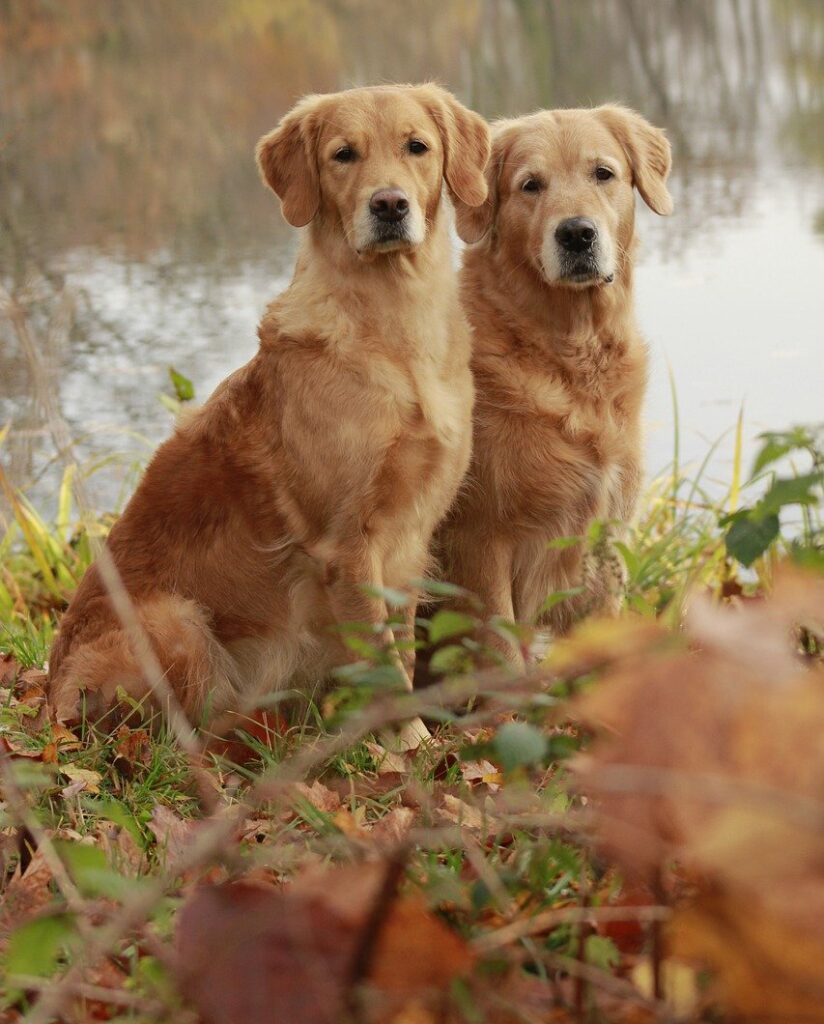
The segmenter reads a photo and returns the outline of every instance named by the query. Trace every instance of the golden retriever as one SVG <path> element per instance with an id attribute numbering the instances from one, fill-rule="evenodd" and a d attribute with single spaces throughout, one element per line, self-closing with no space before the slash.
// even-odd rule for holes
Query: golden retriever
<path id="1" fill-rule="evenodd" d="M 622 587 L 614 557 L 588 557 L 585 544 L 548 546 L 555 539 L 583 536 L 594 519 L 626 522 L 633 513 L 641 477 L 641 409 L 647 375 L 647 351 L 637 329 L 633 305 L 634 187 L 653 211 L 667 215 L 673 207 L 666 183 L 672 162 L 665 134 L 634 112 L 615 105 L 591 109 L 544 111 L 493 125 L 493 149 L 488 171 L 489 197 L 483 206 L 458 211 L 458 231 L 467 243 L 462 270 L 462 298 L 474 335 L 472 365 L 476 389 L 472 464 L 455 505 L 438 534 L 437 546 L 444 577 L 481 597 L 485 615 L 526 624 L 544 624 L 561 633 L 586 609 L 615 609 Z M 493 631 L 491 643 L 517 664 L 520 653 Z M 544 609 L 548 594 L 581 588 L 577 595 Z"/>
<path id="2" fill-rule="evenodd" d="M 352 657 L 337 626 L 365 622 L 372 641 L 395 645 L 382 588 L 401 588 L 426 572 L 431 534 L 453 500 L 470 458 L 472 390 L 469 335 L 452 266 L 445 184 L 456 206 L 478 206 L 486 199 L 487 123 L 436 85 L 367 88 L 304 98 L 257 147 L 262 177 L 281 199 L 283 216 L 294 226 L 306 226 L 291 286 L 268 307 L 259 328 L 259 354 L 220 385 L 203 408 L 179 424 L 173 437 L 159 449 L 106 544 L 169 684 L 186 713 L 200 719 L 250 704 L 260 692 L 316 681 Z M 83 700 L 90 715 L 102 713 L 115 702 L 119 688 L 137 701 L 151 700 L 150 687 L 95 566 L 86 574 L 61 624 L 49 665 L 49 701 L 58 720 L 74 719 Z M 408 654 L 395 665 L 409 686 L 412 659 Z"/>

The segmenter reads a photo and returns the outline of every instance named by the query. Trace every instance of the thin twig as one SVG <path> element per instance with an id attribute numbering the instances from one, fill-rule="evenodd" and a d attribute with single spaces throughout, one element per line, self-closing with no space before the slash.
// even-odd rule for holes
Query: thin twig
<path id="1" fill-rule="evenodd" d="M 619 921 L 632 920 L 644 923 L 668 920 L 672 915 L 672 910 L 665 906 L 621 907 L 587 907 L 575 906 L 546 911 L 512 923 L 477 937 L 472 942 L 473 948 L 480 953 L 485 954 L 507 946 L 516 941 L 525 937 L 547 932 L 562 924 Z"/>
<path id="2" fill-rule="evenodd" d="M 133 1009 L 155 1016 L 168 1011 L 162 1002 L 145 999 L 129 991 L 81 982 L 73 986 L 72 993 L 83 999 Z M 51 983 L 50 979 L 37 976 L 15 974 L 11 976 L 14 986 L 21 989 L 41 992 L 47 990 Z"/>

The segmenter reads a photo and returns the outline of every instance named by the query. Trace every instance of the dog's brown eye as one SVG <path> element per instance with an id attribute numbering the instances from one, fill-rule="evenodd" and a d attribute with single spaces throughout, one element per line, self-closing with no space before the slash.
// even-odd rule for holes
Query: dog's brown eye
<path id="1" fill-rule="evenodd" d="M 536 192 L 540 191 L 542 186 L 540 181 L 537 179 L 531 178 L 527 180 L 522 184 L 521 189 L 524 192 Z"/>
<path id="2" fill-rule="evenodd" d="M 600 166 L 596 168 L 595 175 L 599 181 L 608 181 L 614 177 L 614 172 L 609 168 L 605 166 Z"/>
<path id="3" fill-rule="evenodd" d="M 428 151 L 428 147 L 425 143 L 418 139 L 411 139 L 408 144 L 408 149 L 411 154 L 421 154 Z"/>
<path id="4" fill-rule="evenodd" d="M 353 161 L 356 156 L 355 150 L 348 146 L 343 146 L 334 153 L 333 159 L 338 162 L 343 163 L 347 163 Z"/>

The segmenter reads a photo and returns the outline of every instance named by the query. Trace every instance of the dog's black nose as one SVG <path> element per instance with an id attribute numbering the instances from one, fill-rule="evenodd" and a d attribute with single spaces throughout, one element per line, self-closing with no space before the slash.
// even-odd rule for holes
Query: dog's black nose
<path id="1" fill-rule="evenodd" d="M 401 189 L 390 188 L 376 191 L 371 197 L 369 206 L 371 211 L 379 220 L 390 223 L 402 221 L 409 212 L 409 201 L 405 193 Z"/>
<path id="2" fill-rule="evenodd" d="M 574 217 L 562 221 L 558 226 L 555 233 L 556 240 L 563 249 L 576 253 L 581 253 L 591 249 L 598 235 L 597 229 L 593 221 L 584 217 Z"/>

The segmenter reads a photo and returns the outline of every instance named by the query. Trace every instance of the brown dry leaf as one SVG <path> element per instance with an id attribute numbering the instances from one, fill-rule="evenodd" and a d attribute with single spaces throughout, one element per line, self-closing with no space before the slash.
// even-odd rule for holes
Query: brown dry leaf
<path id="1" fill-rule="evenodd" d="M 689 604 L 686 620 L 687 631 L 703 647 L 733 658 L 761 676 L 769 676 L 778 681 L 796 674 L 800 661 L 794 648 L 793 631 L 803 624 L 819 636 L 824 635 L 824 578 L 817 577 L 785 564 L 776 573 L 771 598 L 729 606 L 722 615 L 706 595 L 697 595 Z"/>
<path id="2" fill-rule="evenodd" d="M 113 868 L 126 877 L 137 877 L 141 872 L 144 866 L 145 856 L 144 852 L 130 831 L 126 828 L 119 826 L 112 822 L 101 820 L 97 826 L 97 843 L 103 850 L 106 855 L 107 861 Z"/>
<path id="3" fill-rule="evenodd" d="M 158 846 L 165 854 L 167 862 L 177 860 L 181 855 L 190 842 L 195 826 L 194 822 L 182 819 L 172 810 L 164 805 L 155 804 L 148 826 L 154 836 Z"/>
<path id="4" fill-rule="evenodd" d="M 61 723 L 53 723 L 51 731 L 53 741 L 62 752 L 67 752 L 81 749 L 83 745 L 81 740 L 74 733 Z"/>
<path id="5" fill-rule="evenodd" d="M 0 735 L 0 753 L 8 755 L 13 758 L 22 758 L 39 761 L 43 760 L 43 748 L 36 750 L 32 750 L 22 747 L 7 735 Z"/>
<path id="6" fill-rule="evenodd" d="M 128 779 L 133 778 L 138 764 L 146 768 L 151 764 L 153 755 L 151 739 L 147 730 L 143 729 L 132 729 L 124 725 L 119 727 L 115 739 L 115 751 L 113 761 L 113 765 L 122 776 Z"/>
<path id="7" fill-rule="evenodd" d="M 484 1024 L 582 1024 L 575 1013 L 558 1005 L 561 994 L 557 985 L 525 972 L 513 966 L 506 974 L 482 975 L 473 977 L 469 983 L 473 1004 L 480 1012 Z M 453 1024 L 464 1024 L 465 1018 L 458 1014 Z"/>
<path id="8" fill-rule="evenodd" d="M 600 837 L 627 873 L 653 878 L 675 854 L 689 871 L 697 897 L 678 912 L 671 929 L 676 954 L 714 967 L 726 1008 L 746 1017 L 757 1012 L 777 1020 L 799 1019 L 824 1020 L 824 927 L 824 800 L 824 666 L 805 670 L 794 649 L 792 625 L 822 612 L 822 582 L 786 572 L 773 600 L 722 609 L 695 603 L 691 625 L 703 647 L 694 653 L 667 654 L 636 650 L 580 702 L 585 719 L 607 730 L 579 762 L 579 778 L 600 812 Z"/>
<path id="9" fill-rule="evenodd" d="M 311 871 L 285 889 L 241 883 L 201 887 L 193 893 L 178 918 L 178 980 L 183 993 L 194 1005 L 206 1024 L 256 1024 L 280 1019 L 293 1024 L 338 1024 L 345 1015 L 365 928 L 374 926 L 373 916 L 387 868 L 381 863 Z M 436 990 L 440 998 L 453 979 L 472 965 L 467 946 L 417 900 L 399 899 L 390 902 L 378 924 L 374 948 L 367 964 L 371 988 L 388 1020 L 404 1011 L 409 991 L 419 1000 L 423 988 Z"/>
<path id="10" fill-rule="evenodd" d="M 584 621 L 572 634 L 559 640 L 552 645 L 544 662 L 546 666 L 563 675 L 582 675 L 595 669 L 623 661 L 637 654 L 643 654 L 656 645 L 673 646 L 673 637 L 653 620 L 644 618 L 600 619 L 595 618 Z"/>
<path id="11" fill-rule="evenodd" d="M 341 809 L 341 798 L 338 793 L 329 789 L 317 780 L 310 785 L 303 783 L 296 783 L 294 787 L 296 792 L 318 810 L 327 813 L 333 813 Z"/>
<path id="12" fill-rule="evenodd" d="M 351 928 L 318 900 L 304 902 L 277 891 L 241 883 L 217 887 L 207 886 L 197 889 L 178 916 L 178 980 L 182 993 L 195 1006 L 205 1024 L 255 1024 L 287 1019 L 291 1024 L 338 1024 L 345 991 L 345 980 L 351 954 Z"/>
<path id="13" fill-rule="evenodd" d="M 467 974 L 473 964 L 473 957 L 466 943 L 441 920 L 430 913 L 423 901 L 419 898 L 409 897 L 396 901 L 380 931 L 369 974 L 370 983 L 385 993 L 410 998 L 422 995 L 426 989 L 446 990 L 454 978 Z"/>
<path id="14" fill-rule="evenodd" d="M 36 684 L 27 687 L 15 698 L 18 703 L 32 708 L 36 708 L 45 704 L 46 698 L 45 692 L 41 686 Z"/>
<path id="15" fill-rule="evenodd" d="M 73 785 L 74 793 L 85 791 L 97 795 L 100 791 L 99 785 L 102 780 L 102 776 L 99 772 L 89 769 L 85 769 L 72 764 L 61 765 L 59 769 L 60 774 L 68 778 Z"/>
<path id="16" fill-rule="evenodd" d="M 750 892 L 731 889 L 725 893 L 703 893 L 694 904 L 679 911 L 671 925 L 671 942 L 676 955 L 706 964 L 716 972 L 718 993 L 723 1005 L 732 1008 L 745 1019 L 823 1022 L 824 1018 L 824 977 L 821 972 L 824 950 L 820 922 L 816 932 L 806 933 L 784 915 L 769 914 L 757 901 L 750 901 Z"/>
<path id="17" fill-rule="evenodd" d="M 289 730 L 289 723 L 284 717 L 274 711 L 266 709 L 256 709 L 244 714 L 227 713 L 220 735 L 210 737 L 207 744 L 207 751 L 236 765 L 244 765 L 260 758 L 260 753 L 257 744 L 271 748 L 274 736 L 286 736 Z"/>
<path id="18" fill-rule="evenodd" d="M 410 768 L 411 761 L 402 753 L 387 750 L 384 746 L 376 742 L 366 741 L 365 746 L 378 763 L 377 771 L 378 775 L 388 774 L 393 775 L 408 775 Z"/>
<path id="19" fill-rule="evenodd" d="M 376 822 L 371 831 L 372 838 L 380 843 L 395 844 L 400 843 L 407 835 L 413 826 L 417 813 L 412 809 L 404 806 L 394 808 Z"/>
<path id="20" fill-rule="evenodd" d="M 4 687 L 8 687 L 12 685 L 22 669 L 20 662 L 11 653 L 0 653 L 0 686 Z"/>
<path id="21" fill-rule="evenodd" d="M 469 783 L 476 782 L 487 786 L 492 794 L 499 790 L 503 781 L 503 775 L 492 763 L 486 760 L 474 762 L 462 762 L 460 769 L 463 780 Z"/>
<path id="22" fill-rule="evenodd" d="M 483 829 L 490 830 L 493 826 L 493 820 L 479 808 L 470 804 L 451 794 L 443 793 L 443 806 L 437 808 L 436 812 L 439 817 L 448 822 L 458 824 L 466 828 L 479 830 Z"/>
<path id="23" fill-rule="evenodd" d="M 36 850 L 25 871 L 21 875 L 19 867 L 6 888 L 0 903 L 0 940 L 5 940 L 10 932 L 45 908 L 54 899 L 51 887 L 53 876 L 41 851 Z"/>
<path id="24" fill-rule="evenodd" d="M 365 807 L 359 807 L 355 808 L 354 812 L 342 807 L 332 815 L 332 822 L 343 834 L 352 838 L 364 838 L 367 833 L 364 826 L 365 820 Z"/>
<path id="25" fill-rule="evenodd" d="M 20 673 L 17 678 L 17 689 L 23 692 L 32 687 L 38 687 L 45 692 L 45 685 L 49 674 L 44 669 L 34 668 L 29 668 Z"/>
<path id="26" fill-rule="evenodd" d="M 110 959 L 103 959 L 98 961 L 84 972 L 84 980 L 91 985 L 101 989 L 123 990 L 129 979 L 122 969 Z M 75 1005 L 74 1019 L 79 1021 L 94 1020 L 107 1021 L 120 1016 L 116 1005 L 102 999 L 77 998 Z"/>

